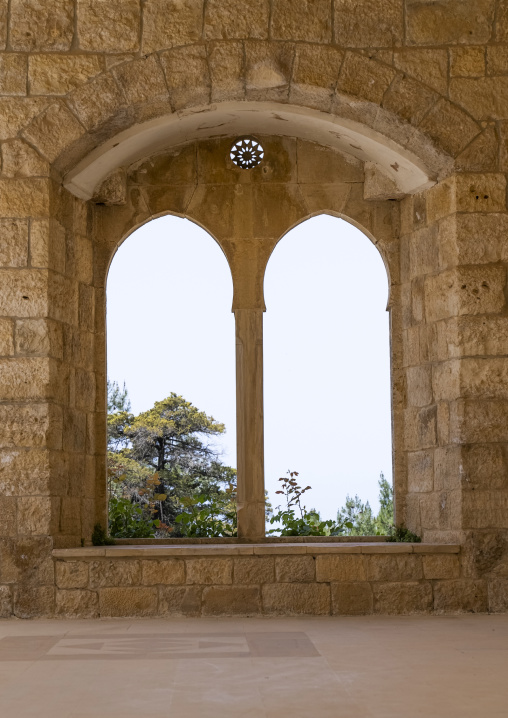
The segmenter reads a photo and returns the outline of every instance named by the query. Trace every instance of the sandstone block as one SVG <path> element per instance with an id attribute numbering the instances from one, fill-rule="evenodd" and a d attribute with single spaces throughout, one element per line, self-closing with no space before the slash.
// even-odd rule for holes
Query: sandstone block
<path id="1" fill-rule="evenodd" d="M 498 265 L 492 264 L 488 265 L 461 267 L 446 271 L 438 275 L 427 277 L 425 281 L 425 304 L 427 321 L 431 322 L 453 316 L 470 314 L 500 313 L 505 305 L 504 290 L 506 279 L 505 267 Z"/>
<path id="2" fill-rule="evenodd" d="M 406 19 L 409 44 L 431 45 L 458 44 L 480 44 L 488 42 L 491 35 L 494 18 L 495 3 L 491 0 L 452 0 L 445 5 L 429 3 L 425 0 L 407 0 L 406 5 Z"/>
<path id="3" fill-rule="evenodd" d="M 159 584 L 170 585 L 181 584 L 185 583 L 185 562 L 178 559 L 166 559 L 164 560 L 146 560 L 141 562 L 142 574 L 142 581 L 143 585 L 155 585 Z"/>
<path id="4" fill-rule="evenodd" d="M 489 612 L 496 613 L 506 613 L 508 610 L 508 579 L 494 579 L 489 582 L 488 588 L 489 608 Z"/>
<path id="5" fill-rule="evenodd" d="M 405 447 L 407 451 L 417 451 L 423 449 L 430 448 L 437 445 L 437 408 L 434 406 L 419 409 L 415 408 L 408 409 L 404 413 L 404 421 Z"/>
<path id="6" fill-rule="evenodd" d="M 393 69 L 367 57 L 347 52 L 341 70 L 337 87 L 339 91 L 361 98 L 374 103 L 380 104 L 386 91 L 390 85 L 396 74 Z"/>
<path id="7" fill-rule="evenodd" d="M 115 52 L 127 52 L 139 50 L 140 4 L 135 0 L 78 0 L 77 7 L 77 30 L 79 46 L 84 51 Z"/>
<path id="8" fill-rule="evenodd" d="M 382 104 L 384 108 L 392 112 L 398 116 L 414 125 L 418 125 L 437 100 L 438 96 L 434 91 L 422 86 L 419 82 L 404 75 L 400 75 L 394 81 L 385 95 Z"/>
<path id="9" fill-rule="evenodd" d="M 470 172 L 474 171 L 481 172 L 493 172 L 503 168 L 498 166 L 498 157 L 499 153 L 498 142 L 498 138 L 494 126 L 488 126 L 483 132 L 476 137 L 473 141 L 459 156 L 456 161 L 456 166 L 459 171 Z"/>
<path id="10" fill-rule="evenodd" d="M 186 569 L 187 575 L 186 579 L 188 584 L 232 584 L 232 573 L 233 563 L 232 559 L 220 558 L 211 558 L 207 557 L 200 559 L 188 559 L 186 562 Z"/>
<path id="11" fill-rule="evenodd" d="M 141 583 L 141 569 L 140 562 L 136 560 L 125 560 L 113 559 L 111 560 L 102 560 L 90 562 L 89 570 L 90 574 L 90 588 L 95 589 L 111 586 L 112 587 L 137 586 Z"/>
<path id="12" fill-rule="evenodd" d="M 161 61 L 170 93 L 171 104 L 175 110 L 188 106 L 204 104 L 209 103 L 210 93 L 210 81 L 207 57 L 205 49 L 201 46 L 177 48 L 161 54 Z"/>
<path id="13" fill-rule="evenodd" d="M 459 449 L 460 453 L 456 460 L 456 474 L 460 471 L 460 479 L 472 490 L 496 490 L 506 488 L 506 481 L 508 474 L 505 457 L 502 446 L 498 444 L 475 444 L 468 446 L 463 446 Z"/>
<path id="14" fill-rule="evenodd" d="M 0 9 L 0 47 L 3 51 L 6 47 L 7 31 L 7 18 L 8 4 L 4 2 Z"/>
<path id="15" fill-rule="evenodd" d="M 262 595 L 263 613 L 267 614 L 282 615 L 330 615 L 330 589 L 328 585 L 315 583 L 289 583 L 279 584 L 266 584 L 262 586 Z"/>
<path id="16" fill-rule="evenodd" d="M 363 164 L 355 158 L 343 154 L 337 151 L 327 151 L 322 147 L 309 142 L 297 140 L 298 172 L 298 182 L 319 184 L 324 173 L 330 183 L 362 182 L 364 178 Z"/>
<path id="17" fill-rule="evenodd" d="M 486 582 L 478 580 L 447 580 L 439 581 L 434 584 L 434 610 L 438 613 L 465 612 L 479 613 L 488 611 L 488 605 L 487 586 Z"/>
<path id="18" fill-rule="evenodd" d="M 501 441 L 508 441 L 508 401 L 500 399 L 476 400 L 475 398 L 455 401 L 450 407 L 450 430 L 455 442 L 471 444 L 478 443 L 487 443 Z"/>
<path id="19" fill-rule="evenodd" d="M 50 3 L 40 0 L 12 0 L 11 4 L 10 25 L 10 44 L 13 50 L 30 52 L 35 50 L 54 51 L 69 51 L 73 36 L 74 10 L 74 3 L 70 0 L 54 0 Z"/>
<path id="20" fill-rule="evenodd" d="M 16 405 L 2 404 L 0 408 L 0 425 L 3 429 L 0 433 L 0 447 L 36 447 L 61 448 L 61 411 L 59 407 L 44 404 Z"/>
<path id="21" fill-rule="evenodd" d="M 99 618 L 99 602 L 98 595 L 95 591 L 77 590 L 57 590 L 56 595 L 55 612 L 56 616 L 76 619 L 95 618 Z"/>
<path id="22" fill-rule="evenodd" d="M 89 564 L 84 561 L 57 561 L 55 565 L 56 577 L 56 585 L 62 589 L 73 589 L 86 588 L 88 584 L 89 572 Z"/>
<path id="23" fill-rule="evenodd" d="M 70 55 L 48 54 L 34 54 L 29 57 L 29 67 L 28 74 L 31 95 L 64 95 L 88 81 L 104 69 L 102 56 L 96 55 Z"/>
<path id="24" fill-rule="evenodd" d="M 158 600 L 157 587 L 130 588 L 124 587 L 99 588 L 99 612 L 101 617 L 111 616 L 112 617 L 138 617 L 153 616 L 157 614 Z"/>
<path id="25" fill-rule="evenodd" d="M 320 87 L 331 93 L 335 88 L 341 64 L 344 57 L 344 52 L 338 49 L 322 45 L 299 44 L 296 48 L 296 54 L 293 68 L 292 83 L 299 85 L 306 85 L 314 87 Z"/>
<path id="26" fill-rule="evenodd" d="M 8 496 L 39 495 L 50 495 L 51 453 L 43 449 L 5 449 L 0 451 L 0 495 Z"/>
<path id="27" fill-rule="evenodd" d="M 393 59 L 394 66 L 405 73 L 432 88 L 441 94 L 446 93 L 448 84 L 448 53 L 445 49 L 406 47 L 394 48 Z"/>
<path id="28" fill-rule="evenodd" d="M 55 605 L 55 590 L 53 586 L 29 586 L 20 584 L 14 588 L 14 615 L 18 618 L 24 619 L 50 617 L 54 617 Z"/>
<path id="29" fill-rule="evenodd" d="M 65 273 L 66 251 L 66 242 L 65 231 L 61 224 L 53 219 L 44 219 L 42 220 L 32 220 L 30 227 L 30 255 L 32 267 L 52 269 L 61 274 Z"/>
<path id="30" fill-rule="evenodd" d="M 159 586 L 159 614 L 171 616 L 197 616 L 201 614 L 201 598 L 202 588 L 199 586 L 177 587 L 171 586 Z"/>
<path id="31" fill-rule="evenodd" d="M 248 615 L 259 614 L 261 610 L 261 603 L 260 588 L 256 586 L 210 586 L 203 589 L 203 615 L 215 616 Z"/>
<path id="32" fill-rule="evenodd" d="M 450 73 L 451 77 L 483 77 L 485 74 L 485 49 L 480 46 L 461 46 L 450 49 Z"/>
<path id="33" fill-rule="evenodd" d="M 50 320 L 38 319 L 22 319 L 15 322 L 15 345 L 17 354 L 32 355 L 43 355 L 48 354 L 60 360 L 63 356 L 62 335 L 62 330 L 60 325 Z"/>
<path id="34" fill-rule="evenodd" d="M 423 578 L 421 556 L 410 554 L 395 555 L 383 554 L 375 554 L 366 557 L 366 563 L 367 579 L 370 581 L 408 581 L 417 580 Z"/>
<path id="35" fill-rule="evenodd" d="M 6 177 L 10 178 L 29 177 L 44 177 L 49 175 L 49 164 L 32 147 L 23 140 L 18 139 L 4 142 L 1 147 L 2 153 L 2 174 Z"/>
<path id="36" fill-rule="evenodd" d="M 316 563 L 314 557 L 306 554 L 301 556 L 275 556 L 275 567 L 276 581 L 281 583 L 315 581 Z"/>
<path id="37" fill-rule="evenodd" d="M 457 174 L 455 179 L 456 185 L 456 207 L 458 212 L 506 212 L 506 179 L 503 174 L 495 173 L 476 173 L 472 174 L 466 173 Z"/>
<path id="38" fill-rule="evenodd" d="M 289 4 L 284 0 L 274 0 L 272 5 L 271 24 L 271 36 L 277 40 L 300 40 L 321 43 L 330 42 L 332 35 L 332 26 L 331 7 L 328 0 L 317 0 L 310 5 L 304 4 Z"/>
<path id="39" fill-rule="evenodd" d="M 25 96 L 27 93 L 27 56 L 13 53 L 7 53 L 0 56 L 0 95 L 16 95 Z"/>
<path id="40" fill-rule="evenodd" d="M 245 44 L 246 61 L 245 74 L 247 95 L 248 99 L 254 100 L 263 98 L 276 100 L 286 96 L 291 76 L 294 57 L 294 48 L 285 44 L 274 44 L 252 41 Z"/>
<path id="41" fill-rule="evenodd" d="M 157 56 L 153 55 L 148 57 L 144 57 L 138 60 L 123 64 L 114 69 L 114 73 L 129 103 L 134 104 L 147 102 L 153 100 L 168 99 L 168 90 L 162 69 Z"/>
<path id="42" fill-rule="evenodd" d="M 73 107 L 81 123 L 88 129 L 94 129 L 101 125 L 113 116 L 126 103 L 116 80 L 111 74 L 103 74 L 86 84 L 73 91 L 69 97 Z M 97 101 L 97 97 L 101 98 L 100 104 Z"/>
<path id="43" fill-rule="evenodd" d="M 13 602 L 12 587 L 4 585 L 0 587 L 0 618 L 11 618 L 13 611 Z"/>
<path id="44" fill-rule="evenodd" d="M 203 0 L 186 0 L 182 2 L 178 0 L 147 0 L 144 5 L 143 16 L 143 30 L 142 49 L 143 53 L 148 53 L 177 46 L 194 44 L 200 40 L 203 21 Z"/>
<path id="45" fill-rule="evenodd" d="M 462 526 L 461 503 L 461 491 L 442 491 L 424 495 L 420 497 L 420 507 L 421 525 L 424 530 L 443 530 L 458 529 Z"/>
<path id="46" fill-rule="evenodd" d="M 32 123 L 24 130 L 23 137 L 35 146 L 48 161 L 53 162 L 70 143 L 80 138 L 84 131 L 82 126 L 66 106 L 59 103 L 54 103 L 43 114 L 34 119 Z"/>
<path id="47" fill-rule="evenodd" d="M 230 42 L 216 42 L 212 44 L 209 53 L 209 64 L 212 88 L 211 100 L 213 102 L 237 99 L 242 99 L 245 93 L 243 74 L 244 54 L 242 43 Z"/>
<path id="48" fill-rule="evenodd" d="M 27 265 L 28 251 L 28 221 L 15 219 L 0 219 L 0 266 L 5 267 L 23 267 Z"/>
<path id="49" fill-rule="evenodd" d="M 54 563 L 51 555 L 52 541 L 48 536 L 34 537 L 17 537 L 10 539 L 0 539 L 0 552 L 1 556 L 0 569 L 2 583 L 17 583 L 22 582 L 24 586 L 54 586 Z"/>
<path id="50" fill-rule="evenodd" d="M 487 75 L 496 76 L 507 74 L 508 70 L 508 49 L 506 45 L 496 45 L 487 47 Z"/>
<path id="51" fill-rule="evenodd" d="M 11 320 L 5 319 L 0 319 L 0 356 L 12 356 L 14 352 L 13 331 L 13 324 Z"/>
<path id="52" fill-rule="evenodd" d="M 52 533 L 56 528 L 58 524 L 60 499 L 55 497 L 46 497 L 39 496 L 35 497 L 19 497 L 17 503 L 18 533 L 22 535 L 47 535 Z"/>
<path id="53" fill-rule="evenodd" d="M 268 38 L 268 30 L 270 11 L 270 0 L 253 0 L 244 6 L 242 13 L 238 13 L 238 7 L 235 0 L 208 0 L 205 6 L 204 31 L 206 39 L 241 39 L 245 38 L 264 39 Z"/>
<path id="54" fill-rule="evenodd" d="M 409 406 L 413 406 L 422 407 L 431 404 L 433 400 L 432 383 L 431 367 L 427 365 L 407 368 L 407 400 Z"/>
<path id="55" fill-rule="evenodd" d="M 0 97 L 0 140 L 13 139 L 32 119 L 46 108 L 48 103 L 46 98 L 30 98 L 8 97 Z"/>
<path id="56" fill-rule="evenodd" d="M 257 584 L 270 583 L 274 582 L 275 578 L 274 558 L 270 556 L 260 556 L 258 557 L 235 557 L 233 563 L 233 583 L 238 584 Z"/>
<path id="57" fill-rule="evenodd" d="M 462 523 L 464 529 L 504 529 L 508 528 L 508 492 L 505 488 L 504 490 L 492 491 L 488 490 L 482 491 L 470 491 L 464 492 L 462 503 Z"/>
<path id="58" fill-rule="evenodd" d="M 50 360 L 42 357 L 29 357 L 31 358 L 0 359 L 0 390 L 4 399 L 17 401 L 22 400 L 43 400 L 48 398 L 49 392 L 51 372 Z"/>
<path id="59" fill-rule="evenodd" d="M 366 582 L 344 582 L 331 585 L 332 604 L 332 614 L 337 615 L 370 615 L 373 611 L 373 594 L 371 585 Z"/>
<path id="60" fill-rule="evenodd" d="M 460 569 L 459 558 L 455 555 L 440 554 L 438 555 L 423 555 L 423 571 L 425 579 L 455 579 L 460 577 Z"/>
<path id="61" fill-rule="evenodd" d="M 428 113 L 418 127 L 433 139 L 438 146 L 453 156 L 458 155 L 474 138 L 481 131 L 478 125 L 468 113 L 456 105 L 443 98 L 442 97 Z"/>
<path id="62" fill-rule="evenodd" d="M 452 339 L 450 343 L 450 352 L 451 356 L 476 355 L 495 355 L 508 353 L 508 318 L 502 317 L 462 316 L 453 321 L 453 327 L 447 328 L 447 333 Z"/>
<path id="63" fill-rule="evenodd" d="M 49 216 L 49 193 L 50 187 L 48 179 L 34 179 L 21 178 L 17 179 L 6 179 L 0 180 L 0 214 L 5 217 L 22 217 L 45 216 Z"/>
<path id="64" fill-rule="evenodd" d="M 341 46 L 363 48 L 367 46 L 376 47 L 392 47 L 402 44 L 403 32 L 403 5 L 402 0 L 389 0 L 381 5 L 373 0 L 360 4 L 350 0 L 334 0 L 335 32 L 335 42 Z"/>
<path id="65" fill-rule="evenodd" d="M 352 582 L 365 581 L 364 557 L 360 555 L 318 555 L 316 558 L 316 577 L 318 582 Z"/>
<path id="66" fill-rule="evenodd" d="M 405 582 L 395 583 L 388 582 L 373 584 L 372 588 L 374 596 L 374 612 L 380 614 L 394 614 L 403 615 L 423 613 L 428 613 L 432 608 L 432 586 L 427 582 Z"/>
<path id="67" fill-rule="evenodd" d="M 408 491 L 417 493 L 430 492 L 433 488 L 434 452 L 429 450 L 409 453 L 407 458 L 408 462 Z"/>
<path id="68" fill-rule="evenodd" d="M 2 270 L 2 286 L 0 290 L 0 313 L 4 316 L 31 317 L 44 316 L 47 311 L 47 276 L 42 272 L 35 270 Z"/>
<path id="69" fill-rule="evenodd" d="M 17 524 L 16 501 L 15 497 L 2 496 L 0 499 L 0 536 L 7 537 L 15 536 L 17 533 Z"/>

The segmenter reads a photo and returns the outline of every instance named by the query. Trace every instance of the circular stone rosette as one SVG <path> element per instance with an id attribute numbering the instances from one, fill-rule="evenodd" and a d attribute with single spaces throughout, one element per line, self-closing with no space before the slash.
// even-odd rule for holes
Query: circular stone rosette
<path id="1" fill-rule="evenodd" d="M 259 165 L 264 156 L 264 150 L 259 141 L 252 137 L 242 137 L 234 141 L 230 151 L 230 157 L 235 165 L 242 169 L 251 169 Z"/>

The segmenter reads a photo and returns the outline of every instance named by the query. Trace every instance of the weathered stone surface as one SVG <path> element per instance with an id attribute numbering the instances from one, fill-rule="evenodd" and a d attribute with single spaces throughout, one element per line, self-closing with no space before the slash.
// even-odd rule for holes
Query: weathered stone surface
<path id="1" fill-rule="evenodd" d="M 50 360 L 42 357 L 35 358 L 17 358 L 0 360 L 0 390 L 4 399 L 16 401 L 23 400 L 36 401 L 48 398 L 51 374 Z"/>
<path id="2" fill-rule="evenodd" d="M 8 618 L 12 616 L 13 610 L 13 602 L 12 587 L 4 585 L 0 587 L 0 618 Z"/>
<path id="3" fill-rule="evenodd" d="M 314 88 L 322 88 L 331 94 L 335 88 L 344 54 L 343 50 L 322 45 L 298 44 L 296 48 L 296 53 L 293 67 L 292 84 L 310 86 Z"/>
<path id="4" fill-rule="evenodd" d="M 256 100 L 262 98 L 278 100 L 287 97 L 288 90 L 294 58 L 294 46 L 287 44 L 271 45 L 267 43 L 253 41 L 245 44 L 245 76 L 247 95 L 248 99 Z"/>
<path id="5" fill-rule="evenodd" d="M 201 600 L 202 588 L 199 586 L 179 587 L 167 586 L 159 586 L 159 615 L 178 616 L 184 615 L 189 616 L 201 615 Z"/>
<path id="6" fill-rule="evenodd" d="M 440 99 L 423 119 L 418 127 L 434 141 L 438 146 L 453 156 L 458 155 L 474 138 L 480 132 L 480 128 L 468 113 L 445 99 Z"/>
<path id="7" fill-rule="evenodd" d="M 499 76 L 497 77 L 483 77 L 479 79 L 465 78 L 455 78 L 450 81 L 450 99 L 466 110 L 477 120 L 482 121 L 493 119 L 502 120 L 508 116 L 508 77 Z"/>
<path id="8" fill-rule="evenodd" d="M 508 580 L 504 579 L 494 579 L 489 581 L 488 588 L 489 612 L 498 613 L 504 613 L 508 612 Z"/>
<path id="9" fill-rule="evenodd" d="M 275 571 L 274 558 L 270 556 L 260 557 L 235 557 L 233 569 L 233 583 L 238 584 L 252 584 L 252 585 L 275 582 Z"/>
<path id="10" fill-rule="evenodd" d="M 330 611 L 330 589 L 327 584 L 309 583 L 300 584 L 296 583 L 276 584 L 266 584 L 262 586 L 262 596 L 263 612 L 267 614 L 282 615 L 328 615 Z"/>
<path id="11" fill-rule="evenodd" d="M 21 535 L 50 535 L 55 529 L 58 523 L 58 512 L 60 499 L 55 497 L 38 497 L 20 497 L 17 502 L 17 510 L 18 530 Z"/>
<path id="12" fill-rule="evenodd" d="M 364 557 L 360 555 L 318 555 L 316 558 L 316 580 L 319 582 L 348 582 L 365 581 L 366 577 L 364 561 Z"/>
<path id="13" fill-rule="evenodd" d="M 93 591 L 79 590 L 57 590 L 56 595 L 55 612 L 57 616 L 71 618 L 99 618 L 99 599 L 97 593 Z"/>
<path id="14" fill-rule="evenodd" d="M 22 128 L 26 126 L 31 120 L 48 106 L 49 102 L 46 98 L 29 98 L 7 97 L 0 97 L 0 140 L 4 140 L 14 138 Z"/>
<path id="15" fill-rule="evenodd" d="M 367 615 L 373 613 L 373 594 L 371 585 L 367 582 L 344 582 L 340 583 L 332 584 L 331 588 L 332 604 L 332 614 L 337 615 Z"/>
<path id="16" fill-rule="evenodd" d="M 408 454 L 408 487 L 409 491 L 419 493 L 432 491 L 434 480 L 434 451 L 419 451 Z"/>
<path id="17" fill-rule="evenodd" d="M 32 147 L 22 140 L 18 139 L 3 143 L 1 148 L 2 160 L 2 175 L 9 178 L 47 176 L 49 175 L 49 163 L 38 154 Z"/>
<path id="18" fill-rule="evenodd" d="M 405 435 L 405 447 L 407 451 L 416 451 L 432 447 L 437 445 L 437 410 L 435 406 L 431 406 L 420 409 L 416 408 L 407 409 L 404 413 Z"/>
<path id="19" fill-rule="evenodd" d="M 242 12 L 238 12 L 236 0 L 208 0 L 205 7 L 204 30 L 206 39 L 235 39 L 245 38 L 264 39 L 268 37 L 268 29 L 270 10 L 270 0 L 252 0 L 242 8 Z"/>
<path id="20" fill-rule="evenodd" d="M 17 533 L 17 522 L 16 499 L 15 497 L 2 496 L 0 499 L 0 536 L 7 537 L 15 536 Z"/>
<path id="21" fill-rule="evenodd" d="M 27 57 L 23 55 L 7 53 L 0 56 L 0 95 L 26 96 L 27 92 Z"/>
<path id="22" fill-rule="evenodd" d="M 149 586 L 158 584 L 169 585 L 181 584 L 185 583 L 185 565 L 184 561 L 176 559 L 166 559 L 164 560 L 146 560 L 141 562 L 142 574 L 142 583 Z"/>
<path id="23" fill-rule="evenodd" d="M 41 154 L 51 162 L 55 160 L 64 148 L 83 134 L 84 128 L 66 106 L 58 103 L 52 105 L 41 115 L 34 120 L 23 133 L 24 138 L 36 147 Z"/>
<path id="24" fill-rule="evenodd" d="M 232 572 L 233 564 L 232 559 L 224 558 L 189 559 L 186 563 L 186 579 L 188 584 L 228 584 L 232 583 Z"/>
<path id="25" fill-rule="evenodd" d="M 393 58 L 394 66 L 401 70 L 405 73 L 442 94 L 446 93 L 448 82 L 448 52 L 444 49 L 404 47 L 404 48 L 394 48 Z"/>
<path id="26" fill-rule="evenodd" d="M 371 581 L 406 581 L 417 580 L 423 578 L 421 557 L 413 554 L 393 555 L 371 555 L 366 557 L 366 565 L 367 579 Z"/>
<path id="27" fill-rule="evenodd" d="M 0 219 L 0 265 L 3 267 L 26 267 L 28 259 L 28 221 L 15 219 Z"/>
<path id="28" fill-rule="evenodd" d="M 374 0 L 358 3 L 353 0 L 334 0 L 334 36 L 335 42 L 344 47 L 391 47 L 402 44 L 403 32 L 403 0 L 389 0 L 381 5 Z"/>
<path id="29" fill-rule="evenodd" d="M 62 326 L 50 320 L 38 319 L 23 319 L 16 321 L 15 327 L 15 346 L 17 354 L 32 355 L 50 355 L 60 360 L 63 356 L 62 333 Z"/>
<path id="30" fill-rule="evenodd" d="M 348 52 L 345 57 L 341 70 L 337 87 L 339 91 L 379 104 L 395 76 L 395 70 L 367 57 Z"/>
<path id="31" fill-rule="evenodd" d="M 89 130 L 97 128 L 111 118 L 125 103 L 124 96 L 115 78 L 110 74 L 102 74 L 87 84 L 81 86 L 72 92 L 69 98 L 73 108 L 82 124 Z M 97 97 L 101 97 L 101 102 L 97 104 Z"/>
<path id="32" fill-rule="evenodd" d="M 198 42 L 201 36 L 203 20 L 203 0 L 153 0 L 147 0 L 144 5 L 143 14 L 143 28 L 142 51 L 146 53 L 182 45 L 188 45 Z"/>
<path id="33" fill-rule="evenodd" d="M 436 555 L 423 555 L 423 571 L 425 579 L 454 579 L 460 577 L 460 569 L 459 558 L 455 555 L 440 554 Z"/>
<path id="34" fill-rule="evenodd" d="M 206 51 L 202 46 L 193 47 L 177 48 L 161 54 L 161 60 L 170 94 L 171 103 L 174 109 L 180 109 L 184 107 L 208 103 L 210 96 L 210 79 Z"/>
<path id="35" fill-rule="evenodd" d="M 23 178 L 19 179 L 4 179 L 0 180 L 0 214 L 5 217 L 20 217 L 41 216 L 46 217 L 49 213 L 49 181 L 46 179 L 36 179 Z"/>
<path id="36" fill-rule="evenodd" d="M 126 52 L 139 50 L 140 3 L 134 0 L 77 0 L 77 35 L 80 49 L 87 51 L 100 51 Z"/>
<path id="37" fill-rule="evenodd" d="M 487 75 L 491 75 L 495 76 L 507 74 L 508 70 L 508 47 L 505 45 L 496 45 L 487 47 L 486 53 Z"/>
<path id="38" fill-rule="evenodd" d="M 13 50 L 30 52 L 35 50 L 68 51 L 71 45 L 74 31 L 74 2 L 70 0 L 53 0 L 49 2 L 42 0 L 12 0 L 11 4 L 10 25 L 10 45 Z"/>
<path id="39" fill-rule="evenodd" d="M 157 615 L 158 601 L 157 587 L 130 588 L 123 587 L 99 588 L 99 611 L 101 617 L 109 616 L 116 617 L 140 617 Z"/>
<path id="40" fill-rule="evenodd" d="M 89 564 L 84 561 L 57 561 L 55 565 L 56 579 L 56 585 L 62 589 L 73 589 L 86 588 L 88 584 L 89 574 Z"/>
<path id="41" fill-rule="evenodd" d="M 459 155 L 456 161 L 457 170 L 468 172 L 475 171 L 481 172 L 496 171 L 498 168 L 498 156 L 499 152 L 498 143 L 498 139 L 495 127 L 491 125 L 475 138 L 471 144 Z"/>
<path id="42" fill-rule="evenodd" d="M 434 583 L 434 610 L 439 613 L 462 612 L 486 612 L 488 608 L 487 584 L 483 581 L 465 580 L 444 580 Z"/>
<path id="43" fill-rule="evenodd" d="M 407 371 L 407 398 L 409 406 L 418 406 L 422 407 L 431 404 L 433 400 L 431 373 L 431 366 L 422 365 L 424 366 L 410 367 Z"/>
<path id="44" fill-rule="evenodd" d="M 168 99 L 168 90 L 163 73 L 162 68 L 156 55 L 152 55 L 135 61 L 123 64 L 114 69 L 114 73 L 129 103 L 134 104 L 141 103 L 153 100 L 159 100 Z"/>
<path id="45" fill-rule="evenodd" d="M 316 0 L 311 4 L 302 3 L 294 4 L 289 4 L 284 0 L 273 0 L 271 18 L 271 36 L 277 40 L 301 40 L 320 43 L 325 43 L 331 41 L 332 29 L 331 7 L 329 0 Z"/>
<path id="46" fill-rule="evenodd" d="M 65 230 L 60 223 L 55 220 L 49 219 L 32 220 L 30 227 L 30 258 L 32 267 L 52 269 L 61 274 L 65 273 L 66 259 L 66 241 Z"/>
<path id="47" fill-rule="evenodd" d="M 90 578 L 90 588 L 95 589 L 109 586 L 113 587 L 118 586 L 135 586 L 141 584 L 141 566 L 139 561 L 133 560 L 123 560 L 117 559 L 107 560 L 91 561 L 89 566 Z"/>
<path id="48" fill-rule="evenodd" d="M 494 18 L 495 0 L 452 0 L 444 5 L 424 0 L 406 0 L 406 19 L 409 43 L 424 45 L 463 44 L 477 44 L 486 42 L 490 39 Z"/>
<path id="49" fill-rule="evenodd" d="M 409 582 L 391 583 L 387 582 L 385 583 L 374 583 L 372 586 L 374 597 L 374 612 L 382 614 L 407 614 L 428 613 L 432 608 L 432 586 L 427 582 Z"/>
<path id="50" fill-rule="evenodd" d="M 50 496 L 51 453 L 44 449 L 35 449 L 0 449 L 0 494 L 7 496 Z"/>
<path id="51" fill-rule="evenodd" d="M 104 68 L 103 59 L 98 55 L 72 55 L 48 54 L 32 54 L 29 59 L 28 78 L 31 95 L 64 95 L 86 82 L 101 72 Z"/>
<path id="52" fill-rule="evenodd" d="M 26 619 L 40 617 L 53 617 L 55 608 L 55 588 L 52 586 L 34 586 L 18 585 L 14 590 L 14 615 L 18 618 Z"/>
<path id="53" fill-rule="evenodd" d="M 31 405 L 14 405 L 4 404 L 0 405 L 0 424 L 2 428 L 0 435 L 0 447 L 38 447 L 61 448 L 61 409 L 58 407 L 35 403 Z"/>
<path id="54" fill-rule="evenodd" d="M 234 42 L 215 42 L 210 46 L 209 57 L 209 64 L 212 87 L 211 94 L 211 98 L 212 102 L 239 99 L 243 98 L 245 91 L 245 85 L 243 76 L 244 54 L 243 44 Z"/>
<path id="55" fill-rule="evenodd" d="M 210 586 L 203 589 L 203 615 L 218 616 L 241 615 L 251 615 L 260 613 L 261 609 L 261 601 L 260 588 L 256 586 Z"/>
<path id="56" fill-rule="evenodd" d="M 314 581 L 316 576 L 316 560 L 311 555 L 305 555 L 301 556 L 277 556 L 275 559 L 275 569 L 276 581 L 280 583 Z"/>
<path id="57" fill-rule="evenodd" d="M 485 49 L 481 46 L 461 46 L 450 49 L 450 73 L 451 77 L 481 77 L 485 75 Z"/>

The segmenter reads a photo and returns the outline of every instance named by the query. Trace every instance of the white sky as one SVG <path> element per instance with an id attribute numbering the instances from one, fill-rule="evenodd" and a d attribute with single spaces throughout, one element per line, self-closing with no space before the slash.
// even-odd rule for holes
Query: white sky
<path id="1" fill-rule="evenodd" d="M 265 481 L 274 507 L 277 479 L 289 469 L 299 471 L 302 484 L 311 486 L 306 503 L 320 510 L 323 518 L 333 518 L 348 493 L 369 501 L 376 511 L 380 470 L 392 481 L 388 314 L 386 310 L 388 287 L 386 271 L 378 251 L 364 234 L 343 220 L 322 215 L 302 223 L 281 240 L 270 259 L 265 280 L 264 356 L 265 382 Z M 235 348 L 231 274 L 224 256 L 215 241 L 202 229 L 188 221 L 168 215 L 142 226 L 123 243 L 112 261 L 107 287 L 108 377 L 127 384 L 134 414 L 147 409 L 174 391 L 226 424 L 227 434 L 219 440 L 225 463 L 236 466 L 235 407 Z"/>

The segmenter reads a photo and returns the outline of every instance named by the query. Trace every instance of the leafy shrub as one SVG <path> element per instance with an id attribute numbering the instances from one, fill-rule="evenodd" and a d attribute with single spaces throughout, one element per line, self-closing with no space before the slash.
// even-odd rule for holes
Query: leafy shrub
<path id="1" fill-rule="evenodd" d="M 228 490 L 213 495 L 195 494 L 190 497 L 181 497 L 180 502 L 185 510 L 176 516 L 175 520 L 184 536 L 197 538 L 210 537 L 228 537 L 237 536 L 237 520 L 235 487 L 231 484 Z"/>
<path id="2" fill-rule="evenodd" d="M 148 520 L 144 518 L 141 506 L 133 503 L 127 498 L 119 498 L 112 496 L 109 502 L 109 526 L 111 536 L 118 538 L 154 538 L 156 529 L 160 526 L 160 521 L 156 520 Z"/>
<path id="3" fill-rule="evenodd" d="M 100 523 L 96 523 L 93 530 L 92 537 L 92 544 L 95 546 L 112 545 L 115 543 L 114 539 L 110 537 Z M 84 545 L 84 541 L 82 539 L 82 546 Z"/>
<path id="4" fill-rule="evenodd" d="M 386 541 L 391 542 L 401 542 L 420 543 L 422 538 L 413 533 L 408 529 L 403 526 L 396 527 L 392 525 L 389 529 L 389 532 Z"/>
<path id="5" fill-rule="evenodd" d="M 283 477 L 278 480 L 282 483 L 282 488 L 275 493 L 285 496 L 286 502 L 286 509 L 278 507 L 279 511 L 270 518 L 270 524 L 282 524 L 282 528 L 269 529 L 268 534 L 278 534 L 282 536 L 337 536 L 343 534 L 347 528 L 351 529 L 353 525 L 350 521 L 332 520 L 321 521 L 318 513 L 313 510 L 307 511 L 306 507 L 301 505 L 301 498 L 311 487 L 302 488 L 294 478 L 300 474 L 288 471 L 289 478 Z M 301 516 L 296 516 L 298 511 Z"/>

